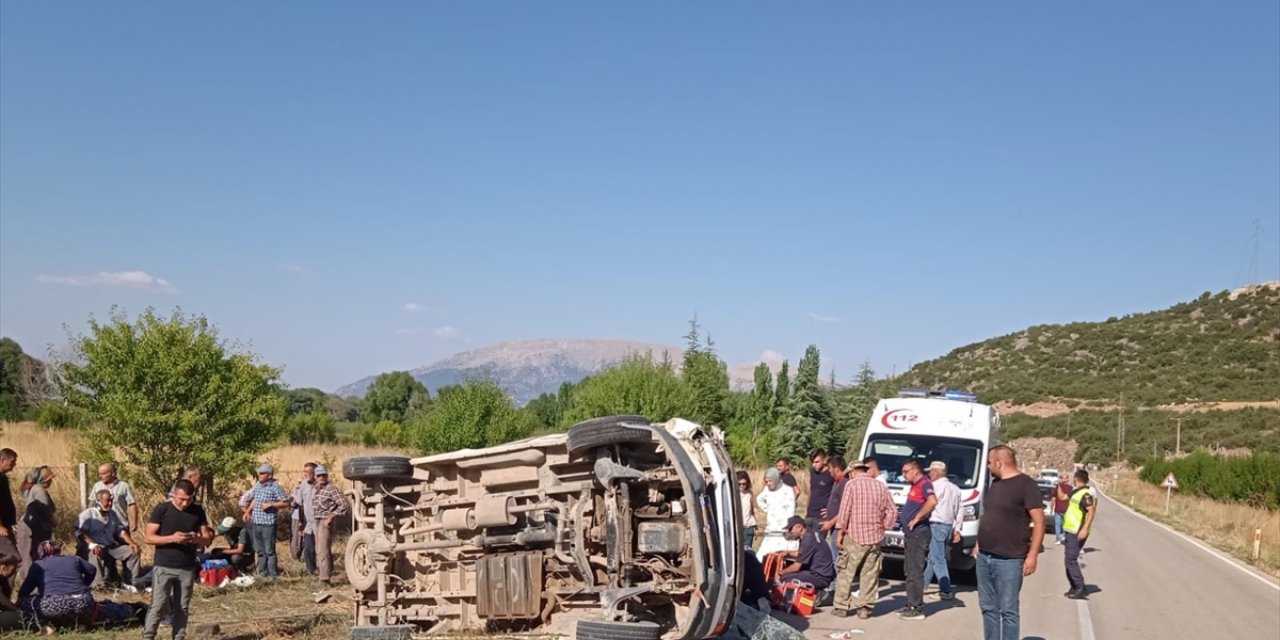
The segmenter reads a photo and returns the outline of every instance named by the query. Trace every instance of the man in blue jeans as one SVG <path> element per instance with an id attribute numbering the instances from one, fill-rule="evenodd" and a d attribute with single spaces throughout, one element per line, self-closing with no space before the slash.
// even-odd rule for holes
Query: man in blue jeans
<path id="1" fill-rule="evenodd" d="M 258 576 L 271 579 L 279 576 L 276 548 L 277 514 L 280 509 L 287 509 L 290 505 L 288 495 L 273 477 L 274 469 L 271 464 L 263 464 L 257 468 L 258 481 L 252 488 L 251 508 L 252 536 L 254 547 L 258 554 Z"/>
<path id="2" fill-rule="evenodd" d="M 929 467 L 929 474 L 937 500 L 937 505 L 929 516 L 931 539 L 923 582 L 926 589 L 934 576 L 938 579 L 940 599 L 947 600 L 954 598 L 954 588 L 950 580 L 947 562 L 948 543 L 958 543 L 961 539 L 960 531 L 963 521 L 963 512 L 962 499 L 958 488 L 948 478 L 946 464 L 940 461 L 933 461 Z"/>
<path id="3" fill-rule="evenodd" d="M 1044 508 L 1039 488 L 1035 481 L 1019 471 L 1014 451 L 1005 444 L 990 449 L 987 464 L 993 481 L 984 498 L 977 543 L 974 548 L 980 607 L 983 617 L 984 640 L 1021 640 L 1019 600 L 1023 578 L 1034 574 L 1045 530 Z"/>

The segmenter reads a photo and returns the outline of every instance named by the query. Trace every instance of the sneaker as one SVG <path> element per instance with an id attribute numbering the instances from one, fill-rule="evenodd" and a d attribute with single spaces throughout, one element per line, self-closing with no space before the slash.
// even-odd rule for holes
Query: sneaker
<path id="1" fill-rule="evenodd" d="M 926 617 L 924 613 L 921 609 L 913 607 L 908 607 L 903 609 L 899 613 L 899 617 L 904 620 L 922 620 Z"/>
<path id="2" fill-rule="evenodd" d="M 1065 594 L 1067 598 L 1072 599 L 1079 600 L 1083 600 L 1087 599 L 1087 591 L 1084 589 L 1073 589 Z"/>
<path id="3" fill-rule="evenodd" d="M 870 619 L 872 613 L 871 609 L 866 607 L 858 608 L 857 617 L 862 620 Z"/>
<path id="4" fill-rule="evenodd" d="M 955 596 L 954 592 L 940 592 L 939 596 L 941 600 L 953 600 Z"/>
<path id="5" fill-rule="evenodd" d="M 832 609 L 832 615 L 839 618 L 847 618 L 851 613 L 846 609 Z"/>

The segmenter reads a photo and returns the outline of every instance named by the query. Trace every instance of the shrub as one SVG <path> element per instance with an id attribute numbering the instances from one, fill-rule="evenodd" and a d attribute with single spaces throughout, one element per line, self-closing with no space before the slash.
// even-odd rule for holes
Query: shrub
<path id="1" fill-rule="evenodd" d="M 1183 458 L 1174 460 L 1151 460 L 1141 469 L 1140 478 L 1147 482 L 1159 485 L 1169 473 L 1173 473 L 1178 481 L 1179 491 L 1222 501 L 1241 502 L 1267 509 L 1280 509 L 1280 455 L 1267 452 L 1256 452 L 1246 457 L 1218 457 L 1202 449 Z"/>
<path id="2" fill-rule="evenodd" d="M 76 408 L 54 401 L 46 401 L 36 406 L 31 413 L 35 422 L 48 429 L 74 429 L 84 426 L 87 422 L 85 414 Z"/>

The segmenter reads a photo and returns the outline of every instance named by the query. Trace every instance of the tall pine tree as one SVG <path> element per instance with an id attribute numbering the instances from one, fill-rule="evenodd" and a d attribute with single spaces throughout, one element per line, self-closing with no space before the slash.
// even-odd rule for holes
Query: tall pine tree
<path id="1" fill-rule="evenodd" d="M 867 425 L 881 394 L 881 383 L 876 380 L 875 373 L 868 362 L 863 361 L 852 386 L 839 392 L 836 408 L 837 414 L 837 422 L 847 426 L 848 430 L 843 443 L 851 457 L 859 457 Z"/>
<path id="2" fill-rule="evenodd" d="M 834 416 L 826 394 L 819 384 L 820 368 L 820 354 L 816 345 L 810 345 L 799 363 L 793 389 L 785 413 L 779 446 L 783 453 L 798 460 L 805 460 L 812 449 L 819 448 L 829 449 L 833 447 Z"/>
<path id="3" fill-rule="evenodd" d="M 723 426 L 728 416 L 729 377 L 726 364 L 717 357 L 710 335 L 704 341 L 701 337 L 700 327 L 696 315 L 690 321 L 690 330 L 686 337 L 686 347 L 684 355 L 682 378 L 689 390 L 690 403 L 688 418 L 701 424 Z"/>

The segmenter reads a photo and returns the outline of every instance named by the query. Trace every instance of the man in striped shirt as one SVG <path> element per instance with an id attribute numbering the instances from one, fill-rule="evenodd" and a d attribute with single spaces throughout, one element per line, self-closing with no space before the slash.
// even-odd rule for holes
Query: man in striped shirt
<path id="1" fill-rule="evenodd" d="M 322 586 L 331 586 L 330 577 L 333 567 L 331 551 L 331 536 L 335 517 L 346 515 L 350 509 L 349 502 L 339 489 L 329 482 L 329 473 L 326 467 L 319 465 L 314 468 L 315 487 L 313 497 L 313 518 L 311 522 L 314 533 L 314 546 L 318 567 L 319 581 Z"/>
<path id="2" fill-rule="evenodd" d="M 878 584 L 883 558 L 881 548 L 886 530 L 892 529 L 897 518 L 897 511 L 886 486 L 870 475 L 862 475 L 848 481 L 844 489 L 836 522 L 837 542 L 844 551 L 840 554 L 833 612 L 838 617 L 847 617 L 852 609 L 856 609 L 859 618 L 867 620 L 878 597 Z M 860 586 L 856 599 L 851 593 L 854 577 L 857 577 Z"/>
<path id="3" fill-rule="evenodd" d="M 252 534 L 255 549 L 258 553 L 258 575 L 263 578 L 271 579 L 279 576 L 278 561 L 276 553 L 276 531 L 278 510 L 290 508 L 289 496 L 273 477 L 274 469 L 271 464 L 263 464 L 257 468 L 258 482 L 253 486 L 252 491 L 250 519 L 253 525 Z"/>

